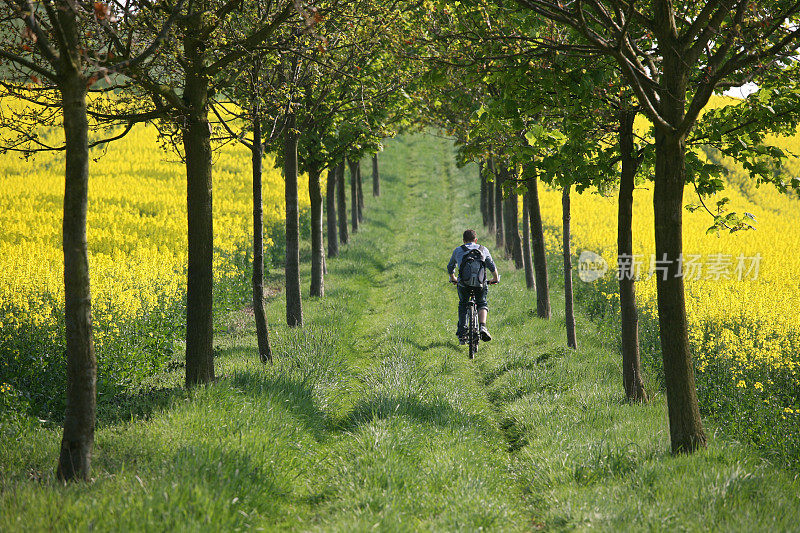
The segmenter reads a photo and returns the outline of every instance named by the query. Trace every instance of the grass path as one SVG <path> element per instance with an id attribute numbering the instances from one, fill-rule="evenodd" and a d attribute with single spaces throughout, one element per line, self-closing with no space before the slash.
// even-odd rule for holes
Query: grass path
<path id="1" fill-rule="evenodd" d="M 615 350 L 583 315 L 578 317 L 579 351 L 566 352 L 557 281 L 553 290 L 554 317 L 549 323 L 535 318 L 535 300 L 509 262 L 498 261 L 504 281 L 490 293 L 490 327 L 497 340 L 482 346 L 474 362 L 454 340 L 456 293 L 446 282 L 444 267 L 465 226 L 479 226 L 474 167 L 456 169 L 448 142 L 420 134 L 392 141 L 382 157 L 383 198 L 367 200 L 365 225 L 338 259 L 330 261 L 326 298 L 304 301 L 307 327 L 294 330 L 273 323 L 276 365 L 263 368 L 257 361 L 252 323 L 245 313 L 232 314 L 228 330 L 218 333 L 220 382 L 211 387 L 182 391 L 180 369 L 161 378 L 159 387 L 128 400 L 134 418 L 100 417 L 92 485 L 58 486 L 53 475 L 59 431 L 34 422 L 21 426 L 0 426 L 0 530 L 242 530 L 246 529 L 328 531 L 476 530 L 525 531 L 540 529 L 787 531 L 800 529 L 800 487 L 788 474 L 761 461 L 746 448 L 712 435 L 709 449 L 686 458 L 669 455 L 665 403 L 656 389 L 652 404 L 632 407 L 622 403 L 621 370 Z M 269 303 L 269 318 L 278 323 L 285 312 L 278 296 Z"/>

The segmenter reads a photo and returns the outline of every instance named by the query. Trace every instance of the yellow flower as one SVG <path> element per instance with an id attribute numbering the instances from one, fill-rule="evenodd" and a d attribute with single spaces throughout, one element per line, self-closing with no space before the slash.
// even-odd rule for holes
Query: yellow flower
<path id="1" fill-rule="evenodd" d="M 754 383 L 756 378 L 777 371 L 788 378 L 789 386 L 800 387 L 800 324 L 796 319 L 796 310 L 800 305 L 800 294 L 797 289 L 797 275 L 785 275 L 800 271 L 800 232 L 786 232 L 786 220 L 795 220 L 800 214 L 800 206 L 795 199 L 773 188 L 752 186 L 747 170 L 731 158 L 721 157 L 728 179 L 735 185 L 727 187 L 722 195 L 730 198 L 732 211 L 756 213 L 758 231 L 741 231 L 732 236 L 723 232 L 719 238 L 707 235 L 708 216 L 701 211 L 683 214 L 683 259 L 698 258 L 703 270 L 692 273 L 688 262 L 684 264 L 689 341 L 699 372 L 725 372 L 735 386 L 745 390 L 747 381 L 757 391 L 772 393 L 776 385 L 766 380 L 759 387 Z M 588 193 L 573 196 L 572 233 L 576 248 L 593 250 L 599 253 L 612 265 L 616 264 L 616 224 L 597 224 L 598 220 L 617 220 L 617 205 L 612 197 Z M 656 276 L 647 277 L 655 249 L 653 225 L 653 190 L 641 188 L 634 192 L 633 255 L 643 278 L 636 283 L 637 299 L 643 307 L 642 316 L 655 316 L 657 305 Z M 561 190 L 543 186 L 540 190 L 541 210 L 545 225 L 561 227 Z M 731 259 L 730 279 L 706 279 L 713 254 L 723 254 Z M 800 134 L 788 137 L 769 136 L 765 141 L 793 153 L 800 153 Z M 790 158 L 784 165 L 786 177 L 800 175 L 800 158 Z M 547 243 L 557 249 L 561 246 L 554 232 L 548 232 Z M 648 126 L 643 119 L 636 126 L 640 134 L 646 135 Z M 720 98 L 710 102 L 712 106 L 730 103 Z M 748 271 L 754 264 L 754 257 L 758 257 L 758 272 Z M 696 154 L 701 160 L 706 157 L 701 150 Z"/>
<path id="2" fill-rule="evenodd" d="M 763 391 L 763 387 L 764 388 L 761 382 L 755 382 L 753 386 L 754 386 L 754 388 L 758 390 Z"/>
<path id="3" fill-rule="evenodd" d="M 127 344 L 130 324 L 179 303 L 185 294 L 187 254 L 185 172 L 173 154 L 158 152 L 157 131 L 152 126 L 138 125 L 124 138 L 110 145 L 100 163 L 91 165 L 87 230 L 95 341 L 102 356 L 102 342 Z M 18 329 L 27 327 L 40 331 L 42 342 L 58 342 L 64 305 L 63 258 L 61 247 L 61 207 L 59 198 L 63 198 L 63 154 L 41 154 L 29 162 L 8 153 L 0 158 L 0 309 L 0 361 L 14 361 L 14 354 L 3 340 L 16 338 Z M 233 144 L 221 147 L 214 160 L 215 279 L 231 279 L 245 275 L 228 254 L 237 254 L 251 248 L 252 198 L 246 171 L 249 166 L 249 151 Z M 284 218 L 284 180 L 271 160 L 265 161 L 263 177 L 263 226 L 270 228 Z M 300 208 L 309 207 L 307 180 L 300 179 Z M 1 112 L 16 104 L 3 99 Z M 269 235 L 265 235 L 266 247 L 275 245 Z M 64 141 L 42 138 L 57 145 Z"/>

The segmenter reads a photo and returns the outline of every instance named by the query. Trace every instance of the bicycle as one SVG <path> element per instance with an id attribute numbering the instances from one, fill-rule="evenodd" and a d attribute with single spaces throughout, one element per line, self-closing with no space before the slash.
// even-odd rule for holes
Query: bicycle
<path id="1" fill-rule="evenodd" d="M 473 360 L 478 348 L 478 344 L 480 340 L 480 327 L 478 317 L 478 312 L 475 299 L 474 290 L 470 295 L 468 302 L 469 309 L 468 307 L 467 318 L 468 322 L 467 329 L 467 343 L 469 347 L 469 358 Z M 490 285 L 496 284 L 498 281 L 488 281 L 487 283 Z M 451 281 L 450 283 L 457 285 L 458 281 Z"/>

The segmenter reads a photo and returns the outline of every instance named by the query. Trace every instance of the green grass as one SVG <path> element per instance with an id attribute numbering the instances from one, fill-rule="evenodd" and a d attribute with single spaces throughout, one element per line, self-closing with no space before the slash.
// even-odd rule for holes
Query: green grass
<path id="1" fill-rule="evenodd" d="M 563 303 L 554 271 L 553 318 L 548 322 L 535 318 L 535 299 L 509 261 L 498 261 L 503 283 L 490 289 L 490 328 L 496 340 L 482 345 L 474 362 L 454 340 L 456 293 L 446 282 L 444 267 L 465 226 L 478 227 L 476 168 L 456 169 L 448 142 L 420 134 L 391 141 L 382 159 L 383 198 L 367 198 L 365 226 L 339 258 L 330 261 L 325 298 L 304 301 L 306 327 L 292 331 L 280 324 L 285 313 L 280 295 L 268 302 L 276 364 L 265 367 L 258 363 L 252 318 L 235 311 L 217 336 L 219 382 L 188 392 L 181 389 L 181 369 L 161 376 L 136 396 L 101 400 L 92 483 L 60 486 L 53 475 L 60 435 L 59 429 L 33 419 L 0 424 L 0 531 L 35 530 L 321 530 L 328 531 L 600 529 L 607 530 L 797 530 L 800 523 L 800 488 L 788 473 L 767 464 L 748 448 L 718 435 L 711 426 L 709 448 L 691 456 L 670 455 L 664 397 L 651 382 L 652 403 L 633 407 L 624 403 L 619 355 L 587 317 L 578 315 L 579 351 L 564 350 Z"/>

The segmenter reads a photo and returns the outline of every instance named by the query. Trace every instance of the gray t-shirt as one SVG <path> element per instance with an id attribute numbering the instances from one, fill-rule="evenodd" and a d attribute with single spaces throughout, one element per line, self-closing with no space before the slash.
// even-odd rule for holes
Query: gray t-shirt
<path id="1" fill-rule="evenodd" d="M 480 250 L 484 262 L 488 271 L 491 272 L 495 272 L 496 268 L 489 250 L 484 246 L 474 243 L 467 243 L 463 246 L 457 247 L 453 252 L 447 268 L 449 274 L 453 274 L 458 269 L 460 269 L 460 265 L 463 258 L 469 251 L 476 249 Z M 467 249 L 465 251 L 464 247 L 465 245 Z"/>

